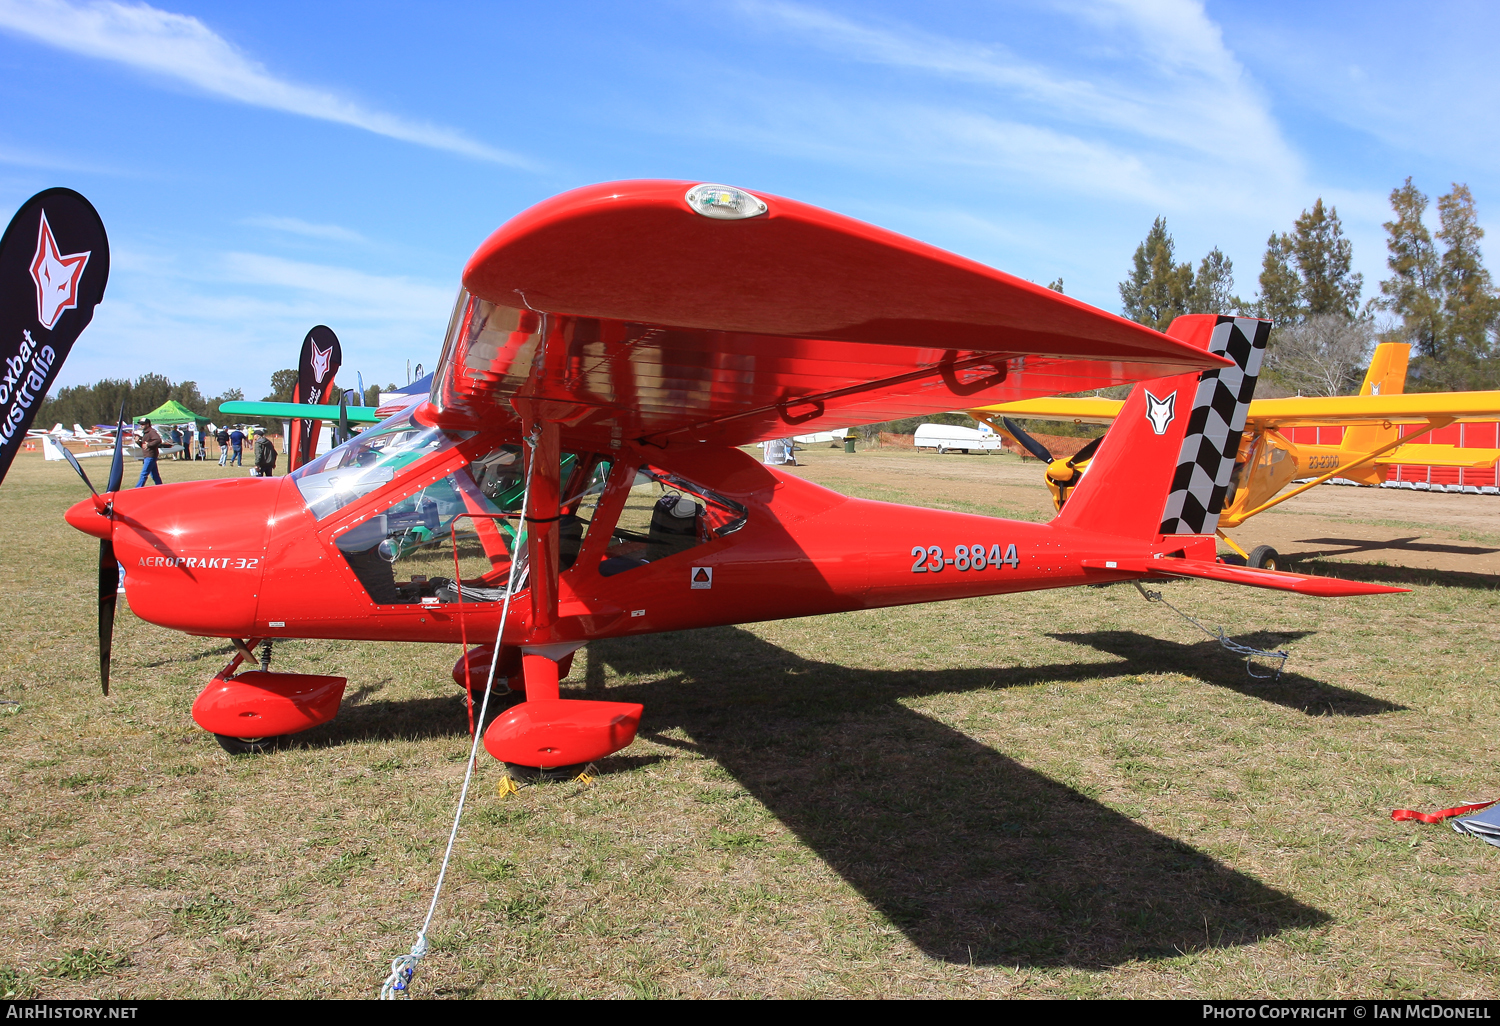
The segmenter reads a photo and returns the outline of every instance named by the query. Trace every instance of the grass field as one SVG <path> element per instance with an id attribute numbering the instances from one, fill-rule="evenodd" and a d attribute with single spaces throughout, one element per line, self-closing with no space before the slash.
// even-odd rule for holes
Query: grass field
<path id="1" fill-rule="evenodd" d="M 1166 585 L 1170 602 L 1237 636 L 1293 653 L 1280 681 L 1260 680 L 1190 626 L 1125 586 L 1077 589 L 595 643 L 580 653 L 564 692 L 646 703 L 641 735 L 591 786 L 545 783 L 499 798 L 497 765 L 482 754 L 476 791 L 414 992 L 417 997 L 588 996 L 1242 996 L 1495 996 L 1500 949 L 1493 936 L 1500 851 L 1444 828 L 1390 822 L 1392 807 L 1441 807 L 1495 795 L 1500 594 L 1482 554 L 1465 573 L 1319 560 L 1319 571 L 1411 584 L 1412 595 L 1324 601 L 1197 582 Z M 276 669 L 347 675 L 349 694 L 336 721 L 264 756 L 230 757 L 190 721 L 189 705 L 230 649 L 119 616 L 111 698 L 99 697 L 94 636 L 94 543 L 59 518 L 83 490 L 66 466 L 23 457 L 0 490 L 0 606 L 6 625 L 0 730 L 3 798 L 0 993 L 53 997 L 369 996 L 412 939 L 429 897 L 468 751 L 465 709 L 448 676 L 457 647 L 291 641 L 278 647 Z M 851 493 L 1038 520 L 1048 511 L 1035 466 L 1009 458 L 817 451 L 802 472 Z M 1402 538 L 1433 535 L 1422 495 L 1406 495 L 1405 513 L 1375 517 Z M 167 480 L 240 472 L 166 463 Z"/>

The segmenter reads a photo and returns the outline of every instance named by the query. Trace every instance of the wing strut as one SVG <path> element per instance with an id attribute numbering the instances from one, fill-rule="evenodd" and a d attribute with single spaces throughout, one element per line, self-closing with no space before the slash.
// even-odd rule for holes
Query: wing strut
<path id="1" fill-rule="evenodd" d="M 1274 497 L 1251 510 L 1235 517 L 1232 524 L 1227 522 L 1224 526 L 1235 527 L 1251 517 L 1363 464 L 1373 461 L 1381 455 L 1427 433 L 1451 424 L 1454 418 L 1439 418 L 1430 419 L 1426 427 L 1412 434 L 1397 439 L 1319 476 L 1289 491 Z"/>

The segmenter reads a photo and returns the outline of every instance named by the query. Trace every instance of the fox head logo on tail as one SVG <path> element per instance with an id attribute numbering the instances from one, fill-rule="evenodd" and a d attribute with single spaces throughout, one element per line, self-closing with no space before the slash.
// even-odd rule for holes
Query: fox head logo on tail
<path id="1" fill-rule="evenodd" d="M 64 311 L 77 308 L 78 302 L 78 286 L 92 251 L 64 255 L 60 253 L 43 209 L 39 223 L 37 248 L 30 269 L 37 291 L 37 317 L 43 328 L 51 331 Z"/>
<path id="2" fill-rule="evenodd" d="M 1154 434 L 1159 436 L 1164 434 L 1174 418 L 1175 414 L 1175 406 L 1176 392 L 1174 391 L 1164 398 L 1159 398 L 1147 390 L 1146 394 L 1147 404 L 1146 416 L 1151 425 Z"/>

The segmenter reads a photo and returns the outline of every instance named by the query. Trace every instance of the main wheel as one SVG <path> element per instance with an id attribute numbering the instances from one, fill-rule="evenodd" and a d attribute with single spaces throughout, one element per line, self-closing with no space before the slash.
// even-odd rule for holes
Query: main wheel
<path id="1" fill-rule="evenodd" d="M 1253 549 L 1249 556 L 1248 563 L 1249 567 L 1271 570 L 1280 570 L 1280 556 L 1274 548 L 1268 545 L 1260 545 Z"/>
<path id="2" fill-rule="evenodd" d="M 258 754 L 269 750 L 275 746 L 279 737 L 237 738 L 215 733 L 214 738 L 222 748 L 231 754 Z"/>

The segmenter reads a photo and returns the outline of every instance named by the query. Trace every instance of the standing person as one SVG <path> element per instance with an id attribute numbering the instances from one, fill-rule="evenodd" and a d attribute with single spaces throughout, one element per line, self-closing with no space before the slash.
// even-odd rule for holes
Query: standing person
<path id="1" fill-rule="evenodd" d="M 229 434 L 229 439 L 232 446 L 232 456 L 230 460 L 230 465 L 242 466 L 242 448 L 246 437 L 243 431 L 237 426 Z"/>
<path id="2" fill-rule="evenodd" d="M 197 433 L 197 441 L 198 445 L 196 458 L 200 460 L 206 460 L 207 456 L 206 445 L 206 428 L 205 424 L 199 423 Z"/>
<path id="3" fill-rule="evenodd" d="M 162 437 L 151 424 L 148 418 L 142 421 L 142 430 L 137 441 L 144 452 L 143 467 L 136 488 L 145 486 L 148 476 L 158 485 L 163 484 L 157 464 L 160 450 L 163 443 Z"/>
<path id="4" fill-rule="evenodd" d="M 254 470 L 255 476 L 268 477 L 273 475 L 278 455 L 274 445 L 266 435 L 263 427 L 255 427 L 254 432 L 255 437 L 254 448 Z"/>
<path id="5" fill-rule="evenodd" d="M 219 464 L 221 467 L 226 465 L 229 450 L 230 434 L 227 428 L 221 426 L 217 430 L 215 437 L 216 442 L 220 450 Z"/>

